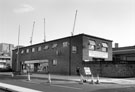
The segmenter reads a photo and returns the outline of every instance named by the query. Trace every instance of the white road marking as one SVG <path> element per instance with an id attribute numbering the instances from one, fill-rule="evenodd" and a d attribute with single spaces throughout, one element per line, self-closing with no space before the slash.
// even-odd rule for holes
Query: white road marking
<path id="1" fill-rule="evenodd" d="M 72 87 L 68 86 L 56 85 L 50 85 L 53 86 L 66 88 L 75 89 L 81 90 L 83 88 Z"/>
<path id="2" fill-rule="evenodd" d="M 4 83 L 0 83 L 0 87 L 6 88 L 9 89 L 20 92 L 43 92 L 41 91 L 40 91 L 32 89 L 22 87 L 8 84 Z"/>

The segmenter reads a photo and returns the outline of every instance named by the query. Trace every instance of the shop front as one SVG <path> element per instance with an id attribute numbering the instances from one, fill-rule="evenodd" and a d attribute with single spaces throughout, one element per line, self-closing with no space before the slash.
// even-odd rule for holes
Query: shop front
<path id="1" fill-rule="evenodd" d="M 49 70 L 48 69 L 49 63 L 48 65 L 48 60 L 32 60 L 28 61 L 24 61 L 24 63 L 22 65 L 22 72 L 25 73 L 29 72 L 34 73 L 48 73 Z"/>

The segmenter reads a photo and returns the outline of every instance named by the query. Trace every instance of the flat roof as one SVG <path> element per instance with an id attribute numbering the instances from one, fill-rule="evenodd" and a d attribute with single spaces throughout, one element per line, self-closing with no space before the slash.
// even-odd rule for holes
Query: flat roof
<path id="1" fill-rule="evenodd" d="M 112 40 L 110 40 L 98 37 L 89 35 L 87 34 L 82 33 L 80 34 L 79 34 L 71 36 L 60 38 L 48 41 L 44 42 L 31 45 L 23 47 L 19 47 L 21 48 L 25 48 L 33 46 L 38 45 L 45 43 L 53 42 L 59 40 L 66 39 L 79 36 L 84 36 L 91 37 L 97 39 L 99 39 L 107 41 L 112 42 Z M 18 48 L 14 49 L 15 50 Z"/>
<path id="2" fill-rule="evenodd" d="M 124 54 L 131 53 L 135 53 L 135 46 L 125 46 L 127 47 L 123 47 L 113 48 L 113 53 L 116 54 Z"/>

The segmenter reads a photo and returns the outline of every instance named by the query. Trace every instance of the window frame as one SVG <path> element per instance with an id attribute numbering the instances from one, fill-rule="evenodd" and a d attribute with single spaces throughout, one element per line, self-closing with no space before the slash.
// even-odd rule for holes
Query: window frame
<path id="1" fill-rule="evenodd" d="M 53 49 L 57 47 L 59 45 L 56 43 L 55 42 L 52 46 Z"/>
<path id="2" fill-rule="evenodd" d="M 96 48 L 96 41 L 94 40 L 89 40 L 88 47 L 89 50 L 95 50 Z"/>
<path id="3" fill-rule="evenodd" d="M 44 51 L 45 50 L 49 49 L 49 45 L 45 45 L 44 47 Z"/>
<path id="4" fill-rule="evenodd" d="M 41 51 L 42 49 L 42 47 L 40 45 L 38 48 L 38 51 Z"/>
<path id="5" fill-rule="evenodd" d="M 30 51 L 28 47 L 26 50 L 26 53 L 29 53 Z"/>

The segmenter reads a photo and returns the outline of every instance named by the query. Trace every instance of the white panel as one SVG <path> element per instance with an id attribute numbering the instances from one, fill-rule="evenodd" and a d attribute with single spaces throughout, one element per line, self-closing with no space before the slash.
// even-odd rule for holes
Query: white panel
<path id="1" fill-rule="evenodd" d="M 90 49 L 89 54 L 90 57 L 103 58 L 108 58 L 108 53 L 106 52 L 95 51 L 91 51 Z"/>

